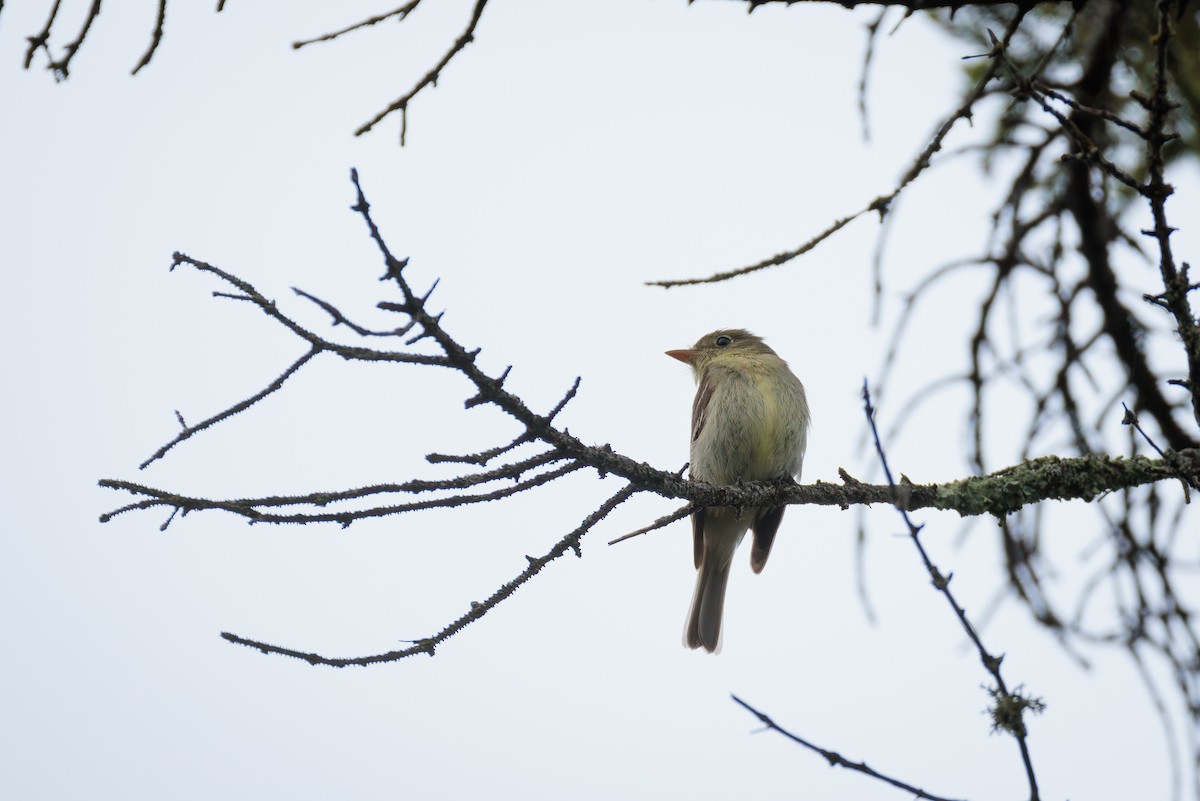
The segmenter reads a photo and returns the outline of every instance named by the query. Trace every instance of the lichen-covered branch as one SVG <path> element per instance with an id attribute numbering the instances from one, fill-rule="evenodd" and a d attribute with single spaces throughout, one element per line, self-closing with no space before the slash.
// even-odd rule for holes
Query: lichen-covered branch
<path id="1" fill-rule="evenodd" d="M 1112 492 L 1174 479 L 1195 480 L 1200 476 L 1200 451 L 1171 454 L 1172 462 L 1140 456 L 1127 458 L 1098 455 L 1069 458 L 1044 456 L 985 476 L 970 477 L 940 484 L 901 483 L 896 489 L 886 484 L 865 484 L 842 472 L 843 482 L 790 485 L 756 482 L 721 487 L 690 480 L 642 464 L 628 471 L 631 460 L 607 449 L 582 446 L 579 457 L 562 466 L 492 492 L 456 495 L 409 503 L 398 503 L 359 509 L 279 513 L 266 510 L 283 506 L 318 509 L 375 495 L 414 494 L 510 479 L 523 470 L 568 458 L 555 451 L 483 474 L 442 481 L 415 480 L 354 490 L 238 499 L 209 499 L 118 479 L 102 479 L 99 486 L 131 493 L 141 499 L 100 516 L 101 523 L 130 511 L 159 508 L 184 512 L 221 511 L 241 516 L 253 523 L 336 523 L 345 527 L 358 520 L 441 507 L 450 507 L 495 500 L 537 487 L 585 466 L 633 481 L 639 491 L 690 501 L 697 506 L 771 506 L 783 504 L 849 507 L 863 505 L 898 503 L 908 510 L 931 509 L 955 512 L 964 517 L 983 515 L 1003 516 L 1044 501 L 1092 500 Z"/>
<path id="2" fill-rule="evenodd" d="M 684 508 L 660 518 L 643 530 L 654 530 L 683 517 L 688 509 L 711 506 L 764 507 L 791 504 L 853 506 L 887 502 L 908 509 L 930 508 L 957 511 L 960 515 L 1004 515 L 1044 500 L 1093 499 L 1101 494 L 1178 478 L 1188 480 L 1198 467 L 1192 455 L 1167 452 L 1162 460 L 1091 455 L 1074 458 L 1043 457 L 993 474 L 940 484 L 871 485 L 841 472 L 841 483 L 753 483 L 720 487 L 684 479 L 681 471 L 663 471 L 620 454 L 607 445 L 591 445 L 555 424 L 555 418 L 580 389 L 579 379 L 548 412 L 538 413 L 504 386 L 512 367 L 492 376 L 477 365 L 478 349 L 470 349 L 456 339 L 428 305 L 433 288 L 418 293 L 406 276 L 407 259 L 396 257 L 375 220 L 356 172 L 352 172 L 356 212 L 362 219 L 383 260 L 384 277 L 399 297 L 378 302 L 378 307 L 398 317 L 399 324 L 388 330 L 358 325 L 333 304 L 297 289 L 296 296 L 328 313 L 332 327 L 371 342 L 397 342 L 392 349 L 340 342 L 299 323 L 286 310 L 249 282 L 199 259 L 176 253 L 171 268 L 186 266 L 216 278 L 230 289 L 213 292 L 218 299 L 236 301 L 257 310 L 293 336 L 302 347 L 302 355 L 260 391 L 193 425 L 176 412 L 182 430 L 145 461 L 143 468 L 238 413 L 249 411 L 283 388 L 290 377 L 319 359 L 332 357 L 371 364 L 449 370 L 463 376 L 469 387 L 464 407 L 494 406 L 520 424 L 520 433 L 505 443 L 467 454 L 430 453 L 426 459 L 432 463 L 465 465 L 470 469 L 460 476 L 381 483 L 366 487 L 235 498 L 207 498 L 194 493 L 112 478 L 101 480 L 101 487 L 131 494 L 135 499 L 101 516 L 103 522 L 123 514 L 156 509 L 167 513 L 163 529 L 181 514 L 220 511 L 260 524 L 334 523 L 346 527 L 359 520 L 502 500 L 522 492 L 543 491 L 561 477 L 586 469 L 622 479 L 626 485 L 616 503 L 641 492 L 686 501 Z M 330 664 L 364 663 L 399 657 L 394 654 L 326 662 Z M 256 647 L 307 658 L 315 657 L 249 640 Z M 482 615 L 475 612 L 451 626 L 454 631 Z M 492 596 L 494 605 L 510 595 L 511 590 Z M 536 574 L 519 576 L 518 585 Z"/>
<path id="3" fill-rule="evenodd" d="M 1049 500 L 1093 500 L 1107 494 L 1180 476 L 1165 460 L 1136 456 L 1125 458 L 1100 455 L 1069 458 L 1051 456 L 1036 458 L 985 476 L 968 478 L 936 486 L 934 501 L 928 505 L 935 508 L 955 511 L 964 516 L 987 514 L 1001 517 L 1036 503 Z M 1200 451 L 1186 451 L 1190 472 L 1184 475 L 1194 477 L 1200 464 Z"/>

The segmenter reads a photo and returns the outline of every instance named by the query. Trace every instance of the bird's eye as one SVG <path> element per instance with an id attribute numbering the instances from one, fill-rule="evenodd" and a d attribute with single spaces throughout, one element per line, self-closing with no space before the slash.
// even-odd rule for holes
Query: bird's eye
<path id="1" fill-rule="evenodd" d="M 716 338 L 715 343 L 717 347 L 724 348 L 728 346 L 732 343 L 731 337 L 725 335 L 721 335 Z"/>

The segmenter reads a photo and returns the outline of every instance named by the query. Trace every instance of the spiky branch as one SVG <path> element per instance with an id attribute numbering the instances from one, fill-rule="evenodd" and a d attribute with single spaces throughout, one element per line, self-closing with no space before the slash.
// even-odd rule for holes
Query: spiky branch
<path id="1" fill-rule="evenodd" d="M 348 330 L 363 341 L 397 341 L 394 350 L 338 342 L 299 323 L 252 284 L 209 263 L 177 252 L 171 268 L 185 266 L 215 277 L 229 287 L 212 294 L 257 309 L 300 341 L 302 353 L 263 389 L 194 425 L 176 413 L 181 430 L 140 465 L 143 469 L 192 438 L 278 393 L 292 376 L 321 356 L 340 360 L 450 369 L 464 377 L 471 388 L 464 407 L 495 406 L 521 425 L 521 433 L 508 442 L 468 454 L 428 454 L 430 463 L 457 463 L 474 469 L 450 479 L 412 479 L 357 488 L 255 497 L 214 499 L 119 479 L 102 479 L 100 486 L 133 494 L 137 499 L 101 516 L 102 522 L 132 511 L 167 509 L 165 528 L 180 514 L 221 510 L 260 524 L 335 523 L 345 527 L 358 520 L 493 501 L 541 488 L 583 468 L 624 480 L 623 488 L 543 557 L 530 560 L 529 568 L 440 632 L 406 650 L 356 658 L 331 658 L 225 634 L 230 641 L 327 665 L 368 664 L 425 652 L 476 620 L 569 549 L 579 553 L 579 542 L 614 506 L 638 493 L 650 493 L 687 502 L 684 508 L 657 520 L 644 530 L 659 529 L 691 509 L 709 506 L 759 507 L 786 504 L 856 505 L 891 502 L 909 509 L 930 508 L 956 511 L 962 515 L 1001 515 L 1047 499 L 1091 499 L 1104 492 L 1191 475 L 1200 466 L 1184 460 L 1091 456 L 1065 460 L 1047 456 L 986 476 L 939 484 L 874 485 L 861 482 L 842 470 L 840 484 L 821 482 L 803 486 L 788 482 L 719 487 L 684 479 L 680 472 L 663 471 L 614 451 L 609 445 L 590 445 L 555 424 L 555 418 L 580 389 L 578 378 L 554 407 L 540 414 L 504 386 L 512 366 L 493 376 L 478 366 L 479 351 L 460 344 L 429 305 L 434 286 L 419 293 L 406 278 L 407 260 L 393 254 L 374 218 L 356 172 L 351 172 L 356 198 L 352 209 L 360 216 L 383 261 L 385 279 L 397 292 L 399 298 L 379 302 L 378 307 L 399 317 L 399 325 L 381 331 L 357 324 L 333 304 L 296 288 L 294 293 L 328 313 L 332 327 Z"/>

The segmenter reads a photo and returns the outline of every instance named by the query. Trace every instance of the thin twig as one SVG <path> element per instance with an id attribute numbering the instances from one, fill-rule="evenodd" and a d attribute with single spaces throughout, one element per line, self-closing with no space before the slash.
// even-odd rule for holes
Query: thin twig
<path id="1" fill-rule="evenodd" d="M 549 563 L 570 552 L 581 555 L 580 544 L 582 537 L 614 509 L 638 491 L 632 484 L 627 484 L 587 517 L 580 525 L 565 536 L 544 555 L 536 558 L 527 556 L 528 566 L 513 579 L 503 585 L 483 602 L 472 602 L 470 610 L 430 637 L 418 640 L 409 648 L 369 656 L 349 658 L 326 657 L 316 653 L 307 653 L 247 638 L 228 632 L 222 632 L 221 637 L 230 642 L 255 648 L 266 654 L 274 653 L 301 659 L 310 663 L 341 667 L 356 665 L 362 666 L 386 662 L 394 662 L 412 655 L 424 653 L 433 656 L 437 646 L 484 616 L 537 574 Z"/>
<path id="2" fill-rule="evenodd" d="M 294 41 L 291 45 L 293 49 L 298 49 L 314 43 L 330 41 L 350 32 L 370 26 L 394 17 L 398 17 L 398 21 L 405 19 L 420 4 L 421 0 L 411 0 L 411 2 L 386 13 L 370 17 L 341 29 L 311 39 Z"/>
<path id="3" fill-rule="evenodd" d="M 39 33 L 27 38 L 28 45 L 25 55 L 23 66 L 27 71 L 30 67 L 35 53 L 40 49 L 45 49 L 49 58 L 48 40 L 61 5 L 61 0 L 55 0 L 51 7 L 49 15 L 43 28 Z"/>
<path id="4" fill-rule="evenodd" d="M 1186 355 L 1189 378 L 1184 386 L 1190 391 L 1194 418 L 1200 425 L 1200 328 L 1190 304 L 1189 295 L 1196 287 L 1190 284 L 1186 262 L 1181 270 L 1176 268 L 1170 238 L 1175 229 L 1168 224 L 1165 207 L 1167 199 L 1175 189 L 1165 181 L 1165 145 L 1179 136 L 1166 131 L 1167 117 L 1179 105 L 1168 98 L 1167 66 L 1169 45 L 1172 37 L 1171 10 L 1174 4 L 1168 0 L 1158 0 L 1158 28 L 1152 41 L 1155 46 L 1155 62 L 1153 86 L 1149 99 L 1133 94 L 1148 109 L 1150 117 L 1145 138 L 1149 179 L 1142 193 L 1149 203 L 1154 224 L 1153 228 L 1142 233 L 1155 239 L 1159 249 L 1159 268 L 1165 292 L 1161 296 L 1163 305 L 1172 315 Z"/>
<path id="5" fill-rule="evenodd" d="M 262 390 L 194 426 L 183 425 L 177 435 L 158 449 L 148 458 L 139 465 L 139 469 L 144 469 L 154 462 L 164 457 L 171 449 L 197 434 L 241 412 L 282 388 L 286 381 L 320 352 L 319 348 L 314 347 L 296 360 L 275 379 Z"/>
<path id="6" fill-rule="evenodd" d="M 355 136 L 360 136 L 372 130 L 375 125 L 394 112 L 399 111 L 401 116 L 400 146 L 405 145 L 407 122 L 407 105 L 421 90 L 430 85 L 435 85 L 441 72 L 458 53 L 474 40 L 474 32 L 488 0 L 477 0 L 465 30 L 444 55 L 441 60 L 406 93 L 357 129 L 354 133 Z"/>
<path id="7" fill-rule="evenodd" d="M 246 518 L 252 523 L 289 524 L 337 523 L 346 528 L 356 521 L 436 508 L 450 508 L 499 500 L 547 484 L 586 466 L 576 462 L 569 463 L 523 480 L 511 486 L 483 493 L 453 495 L 434 499 L 345 511 L 334 512 L 281 514 L 261 511 L 264 507 L 310 503 L 315 506 L 323 506 L 326 498 L 337 496 L 355 497 L 355 491 L 336 493 L 314 493 L 310 498 L 282 498 L 217 500 L 180 495 L 131 482 L 106 479 L 99 482 L 99 486 L 109 489 L 122 490 L 147 498 L 101 516 L 100 522 L 108 522 L 124 512 L 157 507 L 172 507 L 188 512 L 218 510 L 232 513 Z"/>
<path id="8" fill-rule="evenodd" d="M 875 410 L 872 406 L 868 382 L 864 379 L 862 394 L 865 412 L 882 468 L 889 484 L 897 494 L 894 505 L 909 530 L 910 538 L 917 550 L 935 588 L 941 593 L 953 610 L 962 627 L 974 645 L 984 667 L 992 677 L 996 685 L 993 691 L 996 701 L 993 714 L 997 724 L 1015 738 L 1018 744 L 1030 791 L 1030 801 L 1038 801 L 1039 795 L 1037 782 L 1026 738 L 1027 734 L 1022 713 L 1028 708 L 1038 708 L 1026 698 L 1010 691 L 1001 673 L 1003 655 L 995 656 L 988 651 L 970 620 L 950 589 L 950 584 L 953 574 L 943 574 L 931 560 L 920 539 L 921 526 L 914 524 L 908 514 L 907 505 L 901 499 L 904 488 L 897 486 L 876 427 Z M 999 711 L 1002 705 L 1008 705 L 1003 708 L 1006 716 L 1002 719 Z"/>
<path id="9" fill-rule="evenodd" d="M 649 525 L 611 540 L 607 544 L 611 546 L 618 543 L 667 526 L 672 523 L 689 516 L 698 508 L 692 503 L 688 503 L 671 513 L 657 519 Z"/>
<path id="10" fill-rule="evenodd" d="M 646 285 L 668 288 L 679 286 L 715 283 L 770 267 L 782 265 L 809 251 L 857 218 L 871 211 L 877 212 L 882 220 L 892 205 L 902 192 L 930 166 L 932 157 L 941 149 L 943 142 L 958 121 L 970 118 L 975 104 L 984 94 L 988 85 L 998 70 L 998 59 L 993 58 L 984 74 L 954 112 L 944 119 L 927 145 L 917 156 L 891 192 L 877 197 L 857 212 L 837 220 L 820 233 L 794 250 L 784 252 L 754 264 L 721 272 L 702 278 L 647 281 Z M 1003 43 L 1007 43 L 1018 28 L 1027 10 L 1021 7 L 1006 30 Z"/>
<path id="11" fill-rule="evenodd" d="M 830 766 L 846 768 L 886 783 L 911 794 L 915 797 L 929 801 L 953 801 L 945 797 L 935 795 L 898 779 L 881 773 L 870 767 L 864 762 L 854 762 L 833 751 L 822 748 L 779 726 L 768 716 L 744 701 L 736 695 L 730 695 L 734 701 L 757 717 L 760 722 L 769 729 L 777 732 L 800 745 L 819 754 L 829 762 Z"/>
<path id="12" fill-rule="evenodd" d="M 158 0 L 158 6 L 155 25 L 149 46 L 139 61 L 132 70 L 131 74 L 135 75 L 144 67 L 149 64 L 152 58 L 160 44 L 163 36 L 166 12 L 166 0 Z"/>
<path id="13" fill-rule="evenodd" d="M 101 0 L 92 0 L 79 34 L 76 39 L 64 46 L 64 54 L 62 58 L 57 60 L 51 60 L 47 66 L 55 73 L 56 80 L 65 80 L 69 75 L 69 67 L 70 63 L 80 48 L 101 9 Z"/>

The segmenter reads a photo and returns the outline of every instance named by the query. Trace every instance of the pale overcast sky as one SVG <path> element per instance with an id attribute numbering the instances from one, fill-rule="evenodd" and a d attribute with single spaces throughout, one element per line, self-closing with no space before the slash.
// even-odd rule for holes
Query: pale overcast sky
<path id="1" fill-rule="evenodd" d="M 107 4 L 64 83 L 21 65 L 25 38 L 41 28 L 47 3 L 8 3 L 0 14 L 0 96 L 4 96 L 0 257 L 7 283 L 4 366 L 0 620 L 6 639 L 0 735 L 0 796 L 15 799 L 255 798 L 898 799 L 908 797 L 767 733 L 728 696 L 740 695 L 801 736 L 945 797 L 1019 799 L 1028 792 L 1014 742 L 988 733 L 986 675 L 889 508 L 868 511 L 865 573 L 877 620 L 870 623 L 855 582 L 856 512 L 791 508 L 767 570 L 755 577 L 740 553 L 729 590 L 724 651 L 714 658 L 679 643 L 694 577 L 687 523 L 609 548 L 604 543 L 676 507 L 663 499 L 637 498 L 584 539 L 582 560 L 563 559 L 429 658 L 338 671 L 226 644 L 222 631 L 340 657 L 376 653 L 436 632 L 547 549 L 619 485 L 588 472 L 505 502 L 338 526 L 250 527 L 226 514 L 191 514 L 160 534 L 160 511 L 96 520 L 128 498 L 96 487 L 98 478 L 124 478 L 213 497 L 298 493 L 453 474 L 424 462 L 424 453 L 478 451 L 511 439 L 514 424 L 491 408 L 463 412 L 467 383 L 447 371 L 406 365 L 385 369 L 318 358 L 282 392 L 139 472 L 136 466 L 175 433 L 174 409 L 195 422 L 262 388 L 304 349 L 250 306 L 210 296 L 221 285 L 188 269 L 167 270 L 176 250 L 239 275 L 323 332 L 327 321 L 289 291 L 300 286 L 365 322 L 384 325 L 374 303 L 395 298 L 352 202 L 349 168 L 357 166 L 378 223 L 419 287 L 437 278 L 446 327 L 493 371 L 514 364 L 510 387 L 545 410 L 581 375 L 581 392 L 560 419 L 576 435 L 669 470 L 686 462 L 691 373 L 662 354 L 720 326 L 745 326 L 767 338 L 807 385 L 814 419 L 804 480 L 878 475 L 862 444 L 861 377 L 876 374 L 910 280 L 949 259 L 977 253 L 995 192 L 965 159 L 927 177 L 906 195 L 890 232 L 883 323 L 873 327 L 869 297 L 877 221 L 864 218 L 800 261 L 725 285 L 661 291 L 643 280 L 711 274 L 791 248 L 893 186 L 962 85 L 960 57 L 971 50 L 917 17 L 880 41 L 868 96 L 873 138 L 864 143 L 856 106 L 868 12 L 809 5 L 755 11 L 727 1 L 493 2 L 470 45 L 411 106 L 405 148 L 398 147 L 398 117 L 357 139 L 351 132 L 426 73 L 466 24 L 470 1 L 423 4 L 413 17 L 296 52 L 288 45 L 388 9 L 361 1 L 333 4 L 172 4 L 161 50 L 136 78 L 128 74 L 147 44 L 155 3 Z M 1029 726 L 1044 798 L 1166 798 L 1171 785 L 1166 738 L 1134 666 L 1123 655 L 1097 649 L 1086 672 L 1011 601 L 983 629 L 1012 681 L 1045 698 L 1049 709 Z M 925 512 L 925 541 L 971 611 L 982 611 L 1004 584 L 993 523 Z M 966 473 L 960 395 L 917 416 L 889 454 L 916 481 L 950 480 Z M 964 361 L 960 307 L 945 302 L 921 316 L 893 398 Z M 1196 219 L 1197 176 L 1186 172 L 1174 213 Z M 65 3 L 63 29 L 73 35 L 84 3 Z M 1179 251 L 1196 253 L 1195 232 L 1183 231 Z"/>

